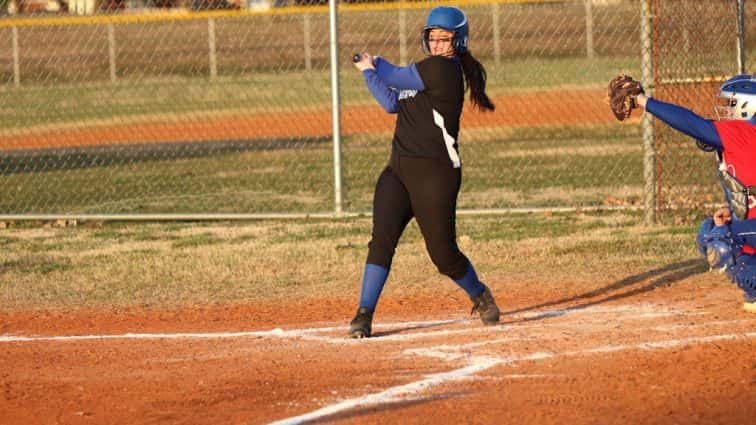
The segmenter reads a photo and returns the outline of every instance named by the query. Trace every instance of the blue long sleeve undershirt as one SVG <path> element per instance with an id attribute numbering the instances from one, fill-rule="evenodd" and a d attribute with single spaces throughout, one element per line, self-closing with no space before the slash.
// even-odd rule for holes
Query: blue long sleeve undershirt
<path id="1" fill-rule="evenodd" d="M 756 247 L 756 219 L 747 219 L 745 220 L 733 220 L 730 226 L 731 234 L 735 243 L 750 245 L 748 246 Z"/>
<path id="2" fill-rule="evenodd" d="M 380 79 L 376 71 L 372 69 L 368 69 L 362 72 L 368 88 L 374 97 L 386 112 L 393 114 L 398 112 L 398 92 L 387 85 Z"/>
<path id="3" fill-rule="evenodd" d="M 381 80 L 389 86 L 399 90 L 416 90 L 421 91 L 425 89 L 425 86 L 414 63 L 406 67 L 396 66 L 378 56 L 375 61 L 376 72 Z"/>
<path id="4" fill-rule="evenodd" d="M 421 91 L 425 89 L 424 84 L 414 64 L 406 67 L 399 67 L 395 66 L 384 59 L 377 57 L 375 63 L 376 69 L 362 71 L 369 91 L 387 113 L 398 113 L 399 92 L 403 90 L 416 90 Z"/>
<path id="5" fill-rule="evenodd" d="M 673 128 L 720 151 L 724 148 L 721 139 L 712 121 L 703 118 L 688 109 L 672 104 L 663 102 L 649 97 L 646 106 L 646 110 Z"/>

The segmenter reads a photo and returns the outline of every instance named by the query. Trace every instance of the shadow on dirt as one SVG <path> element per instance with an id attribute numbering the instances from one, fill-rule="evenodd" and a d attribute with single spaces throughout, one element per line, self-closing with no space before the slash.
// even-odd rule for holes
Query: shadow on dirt
<path id="1" fill-rule="evenodd" d="M 705 263 L 702 259 L 696 258 L 679 262 L 624 278 L 605 287 L 581 294 L 558 300 L 543 303 L 514 310 L 502 312 L 502 315 L 511 315 L 567 303 L 583 300 L 587 301 L 566 307 L 562 310 L 545 312 L 529 317 L 516 320 L 509 323 L 527 321 L 540 320 L 545 318 L 563 315 L 570 311 L 582 309 L 599 304 L 633 296 L 651 291 L 657 288 L 667 286 L 694 275 L 702 273 L 708 270 Z M 619 293 L 595 300 L 593 298 L 615 291 L 630 288 L 637 284 L 646 282 L 647 284 Z"/>

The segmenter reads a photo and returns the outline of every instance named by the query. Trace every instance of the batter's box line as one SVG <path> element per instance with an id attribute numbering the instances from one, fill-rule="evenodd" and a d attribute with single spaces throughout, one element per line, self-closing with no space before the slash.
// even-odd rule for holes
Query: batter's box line
<path id="1" fill-rule="evenodd" d="M 340 337 L 322 336 L 318 334 L 337 332 L 346 332 L 347 326 L 296 329 L 286 330 L 279 328 L 263 331 L 230 332 L 210 333 L 130 333 L 115 335 L 36 336 L 8 335 L 0 335 L 0 343 L 20 342 L 59 341 L 63 342 L 97 340 L 138 339 L 142 340 L 157 339 L 217 339 L 240 338 L 268 338 L 297 339 L 335 344 L 378 343 L 385 341 L 397 341 L 456 334 L 505 331 L 511 327 L 522 329 L 532 326 L 564 326 L 564 324 L 548 324 L 542 323 L 537 325 L 513 324 L 492 326 L 458 330 L 443 330 L 431 332 L 413 332 L 406 334 L 393 335 L 357 340 Z M 469 325 L 475 321 L 469 319 L 418 321 L 376 324 L 374 329 L 391 331 L 396 330 L 402 331 L 452 325 Z M 612 313 L 623 312 L 632 313 L 627 316 L 621 315 L 615 315 L 612 320 L 624 320 L 623 318 L 638 318 L 637 309 L 647 312 L 651 305 L 635 306 L 595 307 L 559 310 L 564 312 L 575 313 Z M 655 311 L 656 317 L 660 314 L 675 315 L 681 313 L 673 312 Z M 549 314 L 548 310 L 537 314 Z M 707 314 L 702 312 L 693 314 Z"/>
<path id="2" fill-rule="evenodd" d="M 464 367 L 445 372 L 425 376 L 424 379 L 406 384 L 389 388 L 380 392 L 347 399 L 311 412 L 273 422 L 270 425 L 296 425 L 315 420 L 321 419 L 348 410 L 398 402 L 418 397 L 420 393 L 448 382 L 471 379 L 475 375 L 499 365 L 506 364 L 514 367 L 518 362 L 580 356 L 632 350 L 656 350 L 673 348 L 681 346 L 701 344 L 729 340 L 750 339 L 756 337 L 756 331 L 751 333 L 704 336 L 625 345 L 609 346 L 603 346 L 582 350 L 561 352 L 542 352 L 525 355 L 508 357 L 472 356 L 468 357 L 469 364 Z M 454 361 L 460 359 L 447 353 L 435 353 L 432 349 L 428 349 L 427 354 L 433 357 Z"/>

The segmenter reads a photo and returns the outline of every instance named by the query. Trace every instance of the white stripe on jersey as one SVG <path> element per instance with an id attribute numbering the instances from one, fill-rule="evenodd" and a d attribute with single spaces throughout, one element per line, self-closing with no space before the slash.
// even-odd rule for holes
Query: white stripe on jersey
<path id="1" fill-rule="evenodd" d="M 449 156 L 453 164 L 453 168 L 459 168 L 461 164 L 457 151 L 454 148 L 455 139 L 449 135 L 444 125 L 444 117 L 433 108 L 434 121 L 437 126 L 441 128 L 447 150 Z"/>

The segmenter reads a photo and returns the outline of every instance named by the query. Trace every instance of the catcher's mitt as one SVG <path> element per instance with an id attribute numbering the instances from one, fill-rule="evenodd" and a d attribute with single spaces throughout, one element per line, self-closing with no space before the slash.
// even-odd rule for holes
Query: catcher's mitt
<path id="1" fill-rule="evenodd" d="M 638 107 L 636 100 L 636 96 L 640 94 L 644 94 L 644 90 L 639 82 L 634 80 L 629 76 L 623 74 L 615 77 L 609 82 L 607 93 L 607 101 L 613 113 L 618 121 L 622 121 L 630 117 L 632 110 Z"/>

